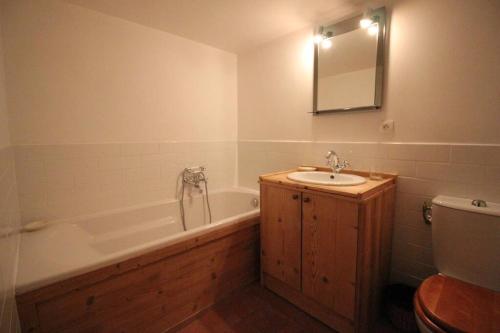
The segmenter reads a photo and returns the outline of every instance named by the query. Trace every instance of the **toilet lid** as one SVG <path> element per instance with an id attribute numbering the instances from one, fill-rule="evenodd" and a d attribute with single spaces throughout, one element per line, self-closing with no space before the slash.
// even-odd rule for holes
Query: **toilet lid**
<path id="1" fill-rule="evenodd" d="M 496 333 L 500 332 L 500 293 L 452 278 L 440 275 L 435 275 L 426 279 L 420 286 L 417 292 L 416 298 L 425 315 L 433 324 L 447 332 L 467 332 Z"/>

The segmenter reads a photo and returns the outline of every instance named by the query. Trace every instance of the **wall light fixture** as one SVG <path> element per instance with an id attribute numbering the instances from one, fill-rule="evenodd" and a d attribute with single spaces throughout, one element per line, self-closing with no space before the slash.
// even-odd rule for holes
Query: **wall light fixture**
<path id="1" fill-rule="evenodd" d="M 332 42 L 333 33 L 331 31 L 325 32 L 323 27 L 319 27 L 318 32 L 314 37 L 313 39 L 315 44 L 320 44 L 322 48 L 327 49 L 331 47 L 333 43 Z"/>
<path id="2" fill-rule="evenodd" d="M 359 23 L 361 28 L 366 29 L 367 29 L 369 35 L 374 36 L 378 35 L 379 29 L 378 23 L 379 19 L 379 17 L 373 14 L 372 9 L 367 9 L 369 10 L 365 11 Z"/>
<path id="3" fill-rule="evenodd" d="M 371 9 L 367 9 L 363 14 L 363 16 L 360 21 L 360 27 L 364 29 L 366 29 L 370 27 L 373 23 L 374 22 L 373 19 L 372 11 Z"/>

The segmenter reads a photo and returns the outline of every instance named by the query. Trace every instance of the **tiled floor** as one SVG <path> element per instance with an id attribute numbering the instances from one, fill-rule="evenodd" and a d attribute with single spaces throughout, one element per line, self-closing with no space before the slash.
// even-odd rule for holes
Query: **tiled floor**
<path id="1" fill-rule="evenodd" d="M 262 288 L 257 283 L 241 289 L 204 312 L 189 323 L 175 330 L 174 333 L 334 333 L 334 331 L 288 302 L 271 292 Z M 382 325 L 373 331 L 375 333 L 391 333 L 398 332 L 387 325 Z"/>

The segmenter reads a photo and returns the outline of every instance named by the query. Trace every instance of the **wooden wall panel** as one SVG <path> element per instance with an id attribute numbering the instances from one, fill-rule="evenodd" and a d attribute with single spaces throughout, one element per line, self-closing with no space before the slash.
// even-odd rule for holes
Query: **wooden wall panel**
<path id="1" fill-rule="evenodd" d="M 56 333 L 61 332 L 163 332 L 214 303 L 218 299 L 232 291 L 257 279 L 259 265 L 258 261 L 259 235 L 258 225 L 253 224 L 221 238 L 212 240 L 186 251 L 180 252 L 143 266 L 87 285 L 83 284 L 66 293 L 40 299 L 38 291 L 33 292 L 33 302 L 29 302 L 29 295 L 23 295 L 23 301 L 18 304 L 24 332 Z M 34 319 L 27 315 L 37 313 Z"/>

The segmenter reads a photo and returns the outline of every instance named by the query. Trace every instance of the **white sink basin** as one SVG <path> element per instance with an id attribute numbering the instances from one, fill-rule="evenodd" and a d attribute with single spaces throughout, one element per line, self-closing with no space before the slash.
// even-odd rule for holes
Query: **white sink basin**
<path id="1" fill-rule="evenodd" d="M 335 174 L 335 176 L 332 172 L 314 171 L 309 172 L 295 172 L 288 174 L 287 178 L 296 181 L 306 183 L 322 185 L 349 186 L 362 184 L 366 182 L 365 178 L 360 176 L 348 174 Z"/>

